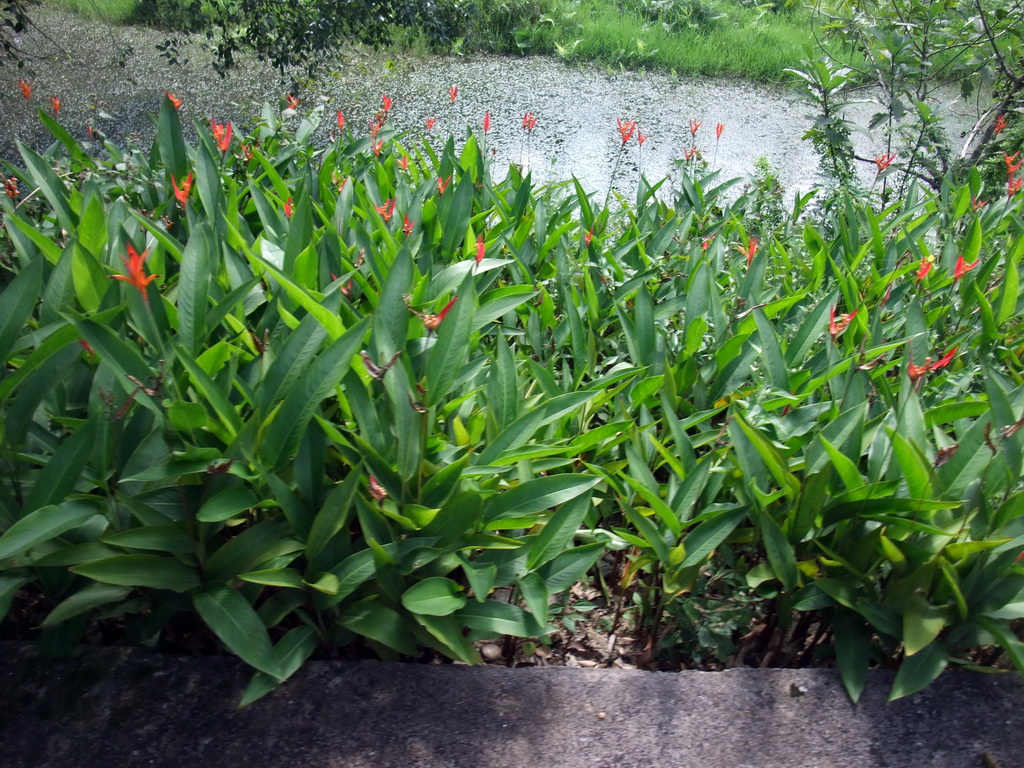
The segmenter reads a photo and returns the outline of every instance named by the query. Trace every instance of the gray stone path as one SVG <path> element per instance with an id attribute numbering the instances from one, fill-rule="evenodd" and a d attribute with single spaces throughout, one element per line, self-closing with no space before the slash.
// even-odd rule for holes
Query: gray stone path
<path id="1" fill-rule="evenodd" d="M 0 768 L 131 768 L 135 766 L 254 768 L 448 768 L 614 768 L 983 768 L 986 753 L 1002 768 L 1024 768 L 1024 683 L 1016 677 L 949 672 L 924 692 L 890 705 L 884 702 L 890 674 L 873 674 L 859 706 L 852 706 L 831 670 L 743 670 L 675 673 L 557 668 L 519 669 L 314 661 L 283 687 L 244 710 L 235 708 L 249 676 L 243 665 L 230 658 L 171 657 L 124 649 L 88 649 L 78 660 L 58 661 L 40 658 L 30 645 L 0 642 Z"/>

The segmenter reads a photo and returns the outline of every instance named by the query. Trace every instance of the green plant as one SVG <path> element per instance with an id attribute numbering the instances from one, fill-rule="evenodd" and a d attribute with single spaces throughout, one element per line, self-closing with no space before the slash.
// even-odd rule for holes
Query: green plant
<path id="1" fill-rule="evenodd" d="M 40 611 L 38 639 L 51 652 L 69 651 L 85 632 L 118 631 L 122 640 L 156 646 L 184 634 L 235 653 L 257 670 L 244 701 L 264 695 L 311 656 L 372 650 L 385 658 L 442 655 L 475 662 L 475 641 L 506 635 L 544 639 L 554 619 L 585 615 L 550 604 L 609 550 L 610 569 L 596 569 L 614 632 L 628 619 L 647 658 L 788 664 L 832 658 L 854 700 L 872 664 L 897 667 L 893 698 L 919 690 L 950 664 L 989 665 L 1002 653 L 1024 670 L 1024 647 L 1012 623 L 1024 614 L 1024 446 L 1024 305 L 1018 292 L 1023 245 L 1020 195 L 982 201 L 979 173 L 930 193 L 911 184 L 906 198 L 881 210 L 852 197 L 815 213 L 799 198 L 791 215 L 769 230 L 757 192 L 728 197 L 732 185 L 692 164 L 671 188 L 641 179 L 633 199 L 600 204 L 578 183 L 535 189 L 516 167 L 496 183 L 478 138 L 417 143 L 391 132 L 387 99 L 368 137 L 343 131 L 324 149 L 309 140 L 324 115 L 316 109 L 288 124 L 271 106 L 248 135 L 215 122 L 187 144 L 171 101 L 164 99 L 150 151 L 106 146 L 92 157 L 50 116 L 39 115 L 57 141 L 44 155 L 22 146 L 23 168 L 6 168 L 0 332 L 0 616 L 14 605 Z"/>

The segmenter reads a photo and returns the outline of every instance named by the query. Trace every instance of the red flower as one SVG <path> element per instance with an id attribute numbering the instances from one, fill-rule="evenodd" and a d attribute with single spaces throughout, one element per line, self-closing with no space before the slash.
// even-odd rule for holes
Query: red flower
<path id="1" fill-rule="evenodd" d="M 128 275 L 111 275 L 113 279 L 121 280 L 129 283 L 136 287 L 144 299 L 148 300 L 146 290 L 149 283 L 156 279 L 160 275 L 146 275 L 144 271 L 144 263 L 148 254 L 148 250 L 139 255 L 134 249 L 130 242 L 127 246 L 128 258 L 121 257 L 127 269 Z"/>
<path id="2" fill-rule="evenodd" d="M 177 111 L 183 103 L 183 99 L 179 98 L 176 94 L 168 92 L 167 90 L 162 91 L 168 99 L 172 104 L 172 105 Z"/>
<path id="3" fill-rule="evenodd" d="M 940 369 L 948 365 L 952 360 L 957 350 L 956 346 L 947 352 L 944 356 L 937 361 L 932 362 L 930 357 L 926 357 L 923 366 L 916 366 L 912 362 L 908 362 L 908 374 L 911 379 L 916 381 L 926 374 Z"/>
<path id="4" fill-rule="evenodd" d="M 643 143 L 646 141 L 650 134 L 643 134 L 638 128 L 637 133 L 637 137 L 638 145 L 642 147 Z"/>
<path id="5" fill-rule="evenodd" d="M 371 142 L 371 148 L 375 156 L 379 156 L 382 150 L 383 140 L 379 140 Z"/>
<path id="6" fill-rule="evenodd" d="M 18 85 L 22 94 L 26 101 L 30 100 L 32 92 L 32 86 L 27 82 L 23 79 L 18 81 Z"/>
<path id="7" fill-rule="evenodd" d="M 976 267 L 980 264 L 980 259 L 976 259 L 972 264 L 967 264 L 961 254 L 956 261 L 954 272 L 954 280 L 959 280 L 965 274 Z"/>
<path id="8" fill-rule="evenodd" d="M 617 129 L 619 132 L 622 140 L 622 144 L 624 147 L 632 137 L 633 134 L 637 127 L 637 123 L 632 120 L 626 120 L 624 123 L 621 118 L 616 118 L 617 125 Z"/>
<path id="9" fill-rule="evenodd" d="M 413 229 L 414 223 L 409 218 L 407 214 L 403 216 L 403 234 L 407 237 L 411 234 Z"/>
<path id="10" fill-rule="evenodd" d="M 891 163 L 898 157 L 898 153 L 892 153 L 888 154 L 884 154 L 876 157 L 874 161 L 878 169 L 879 174 L 888 168 Z"/>
<path id="11" fill-rule="evenodd" d="M 13 176 L 4 179 L 4 188 L 5 192 L 10 199 L 15 200 L 19 197 L 19 192 L 17 179 Z"/>
<path id="12" fill-rule="evenodd" d="M 452 86 L 449 90 L 450 103 L 454 103 L 458 95 L 458 89 L 456 86 Z"/>
<path id="13" fill-rule="evenodd" d="M 687 162 L 691 161 L 697 155 L 698 151 L 697 147 L 695 146 L 688 149 L 684 149 L 684 157 Z"/>
<path id="14" fill-rule="evenodd" d="M 377 207 L 378 214 L 381 214 L 385 222 L 388 222 L 394 213 L 395 199 L 391 198 L 382 205 Z"/>
<path id="15" fill-rule="evenodd" d="M 452 179 L 450 175 L 447 179 L 441 179 L 440 176 L 437 180 L 437 186 L 439 195 L 443 195 L 447 189 Z"/>
<path id="16" fill-rule="evenodd" d="M 374 476 L 370 474 L 369 479 L 369 491 L 374 500 L 381 502 L 387 498 L 388 494 L 386 490 L 381 487 Z"/>
<path id="17" fill-rule="evenodd" d="M 1004 115 L 1000 114 L 997 118 L 993 129 L 995 134 L 1000 134 L 1005 127 L 1007 123 Z"/>
<path id="18" fill-rule="evenodd" d="M 344 131 L 346 121 L 342 111 L 338 109 L 337 114 L 337 123 L 340 131 Z"/>
<path id="19" fill-rule="evenodd" d="M 284 212 L 287 218 L 291 218 L 293 212 L 292 197 L 289 196 L 284 205 Z"/>
<path id="20" fill-rule="evenodd" d="M 437 315 L 429 314 L 425 315 L 417 312 L 410 307 L 410 310 L 419 317 L 428 331 L 434 331 L 441 323 L 445 318 L 455 303 L 458 297 L 454 296 L 448 303 Z"/>
<path id="21" fill-rule="evenodd" d="M 51 96 L 51 106 L 56 118 L 60 110 L 61 106 L 61 102 L 60 98 L 55 96 Z"/>
<path id="22" fill-rule="evenodd" d="M 986 205 L 987 205 L 987 201 L 979 201 L 976 197 L 972 197 L 972 201 L 971 202 L 973 211 L 977 212 L 979 210 Z"/>
<path id="23" fill-rule="evenodd" d="M 476 248 L 476 252 L 475 263 L 478 264 L 482 261 L 485 255 L 485 250 L 486 250 L 482 234 L 477 237 Z"/>
<path id="24" fill-rule="evenodd" d="M 716 140 L 720 140 L 720 138 L 724 130 L 724 124 L 718 123 L 715 130 L 716 136 Z"/>
<path id="25" fill-rule="evenodd" d="M 383 109 L 385 113 L 389 112 L 392 106 L 392 99 L 385 94 L 382 94 L 382 101 Z"/>
<path id="26" fill-rule="evenodd" d="M 184 209 L 194 180 L 194 174 L 190 172 L 179 188 L 173 173 L 171 179 L 175 197 Z"/>
<path id="27" fill-rule="evenodd" d="M 436 118 L 426 118 L 426 127 L 428 132 L 433 130 L 436 123 Z"/>
<path id="28" fill-rule="evenodd" d="M 845 331 L 852 320 L 858 313 L 859 309 L 855 309 L 852 313 L 841 315 L 838 321 L 835 320 L 836 307 L 833 307 L 830 311 L 829 333 L 834 337 L 841 334 Z"/>
<path id="29" fill-rule="evenodd" d="M 214 138 L 220 151 L 226 152 L 230 146 L 233 128 L 230 120 L 225 125 L 217 123 L 211 119 L 211 127 Z"/>
<path id="30" fill-rule="evenodd" d="M 408 156 L 403 154 L 399 160 L 399 165 L 403 171 L 408 171 Z"/>
<path id="31" fill-rule="evenodd" d="M 522 126 L 528 133 L 532 133 L 537 124 L 538 120 L 531 111 L 523 116 Z"/>
<path id="32" fill-rule="evenodd" d="M 485 133 L 489 132 L 490 128 L 490 114 L 488 110 L 485 114 L 483 121 L 483 129 Z"/>
<path id="33" fill-rule="evenodd" d="M 593 229 L 589 229 L 588 231 L 584 233 L 584 241 L 586 246 L 589 247 L 591 244 L 593 236 Z"/>
<path id="34" fill-rule="evenodd" d="M 287 106 L 288 109 L 295 110 L 299 105 L 299 98 L 288 92 L 285 97 Z"/>
<path id="35" fill-rule="evenodd" d="M 710 247 L 714 239 L 715 239 L 715 235 L 711 235 L 710 237 L 703 239 L 701 246 L 703 251 L 707 251 Z"/>
<path id="36" fill-rule="evenodd" d="M 917 278 L 917 282 L 919 282 L 927 276 L 933 267 L 933 259 L 926 255 L 921 261 L 919 268 L 916 274 Z"/>
<path id="37" fill-rule="evenodd" d="M 702 121 L 698 121 L 694 119 L 689 119 L 689 129 L 693 137 L 702 125 Z"/>
<path id="38" fill-rule="evenodd" d="M 1024 179 L 1018 179 L 1012 178 L 1008 181 L 1007 190 L 1007 196 L 1011 197 L 1021 190 L 1023 184 L 1024 186 Z"/>
<path id="39" fill-rule="evenodd" d="M 1016 172 L 1021 166 L 1024 160 L 1017 160 L 1020 153 L 1019 151 L 1011 156 L 1004 153 L 1004 160 L 1007 167 L 1007 174 L 1012 179 Z"/>
<path id="40" fill-rule="evenodd" d="M 255 154 L 249 144 L 242 144 L 241 148 L 244 156 L 247 160 L 252 160 Z"/>
<path id="41" fill-rule="evenodd" d="M 750 238 L 746 248 L 739 244 L 736 246 L 740 253 L 743 254 L 746 258 L 748 268 L 751 265 L 758 247 L 758 242 L 757 238 Z"/>

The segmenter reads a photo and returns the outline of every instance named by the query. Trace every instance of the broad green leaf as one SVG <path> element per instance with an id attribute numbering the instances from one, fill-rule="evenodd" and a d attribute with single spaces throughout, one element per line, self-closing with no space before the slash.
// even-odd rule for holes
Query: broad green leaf
<path id="1" fill-rule="evenodd" d="M 466 598 L 457 584 L 450 579 L 442 577 L 431 577 L 417 583 L 404 592 L 401 599 L 403 606 L 412 613 L 433 616 L 446 616 L 464 607 L 466 603 Z"/>
<path id="2" fill-rule="evenodd" d="M 787 591 L 792 591 L 796 586 L 798 575 L 796 559 L 793 548 L 780 527 L 770 515 L 765 514 L 760 517 L 761 526 L 766 554 L 773 570 Z"/>
<path id="3" fill-rule="evenodd" d="M 544 634 L 544 627 L 519 606 L 495 600 L 488 600 L 484 602 L 472 601 L 456 614 L 456 619 L 469 628 L 483 632 L 489 632 L 496 636 L 509 635 L 520 637 L 536 637 Z"/>
<path id="4" fill-rule="evenodd" d="M 890 702 L 914 693 L 928 685 L 938 677 L 948 664 L 949 658 L 945 649 L 939 641 L 935 640 L 929 645 L 914 655 L 907 658 L 903 661 L 898 671 L 887 698 Z"/>
<path id="5" fill-rule="evenodd" d="M 55 505 L 43 507 L 32 512 L 14 523 L 0 538 L 0 561 L 21 553 L 41 543 L 52 539 L 81 525 L 96 515 L 99 511 L 95 505 L 86 501 L 68 500 Z"/>
<path id="6" fill-rule="evenodd" d="M 245 707 L 270 692 L 296 672 L 315 650 L 317 643 L 317 636 L 315 631 L 310 625 L 292 628 L 273 648 L 278 667 L 279 678 L 257 670 L 243 694 L 239 707 Z"/>
<path id="7" fill-rule="evenodd" d="M 185 592 L 198 587 L 200 583 L 198 575 L 194 569 L 173 558 L 156 555 L 140 554 L 142 555 L 122 555 L 84 563 L 72 567 L 71 571 L 96 581 L 114 585 L 148 587 L 154 589 L 164 589 L 176 592 Z"/>
<path id="8" fill-rule="evenodd" d="M 526 516 L 550 509 L 577 497 L 593 488 L 602 480 L 598 477 L 578 474 L 561 474 L 530 480 L 492 498 L 485 510 L 485 520 L 490 523 L 508 518 Z"/>
<path id="9" fill-rule="evenodd" d="M 259 500 L 247 486 L 236 486 L 219 492 L 203 503 L 196 515 L 196 519 L 203 522 L 219 522 L 237 517 L 259 504 Z"/>
<path id="10" fill-rule="evenodd" d="M 531 543 L 527 564 L 532 571 L 559 554 L 566 548 L 587 513 L 592 507 L 590 494 L 585 492 L 562 504 Z"/>
<path id="11" fill-rule="evenodd" d="M 40 625 L 44 627 L 60 623 L 66 620 L 104 605 L 120 601 L 131 593 L 131 587 L 119 586 L 100 583 L 91 583 L 58 604 L 47 616 Z"/>
<path id="12" fill-rule="evenodd" d="M 437 337 L 429 352 L 426 368 L 427 391 L 425 399 L 426 406 L 435 406 L 447 396 L 458 377 L 469 350 L 473 326 L 473 316 L 475 311 L 476 297 L 471 278 L 467 277 L 462 286 L 453 306 L 437 330 Z"/>
<path id="13" fill-rule="evenodd" d="M 301 572 L 294 569 L 285 567 L 251 572 L 239 574 L 238 578 L 251 583 L 284 588 L 301 589 L 305 587 Z"/>
<path id="14" fill-rule="evenodd" d="M 835 612 L 832 619 L 837 667 L 844 686 L 852 702 L 857 704 L 866 682 L 871 654 L 871 633 L 861 617 L 852 611 L 839 609 Z"/>
<path id="15" fill-rule="evenodd" d="M 685 548 L 685 557 L 681 564 L 680 568 L 696 565 L 713 552 L 732 532 L 747 514 L 748 510 L 741 508 L 721 512 L 699 524 L 685 536 L 682 542 Z"/>
<path id="16" fill-rule="evenodd" d="M 241 593 L 228 587 L 219 586 L 194 595 L 194 606 L 203 620 L 229 650 L 251 666 L 277 679 L 282 679 L 285 675 L 275 654 L 265 627 L 256 612 Z"/>
<path id="17" fill-rule="evenodd" d="M 5 362 L 18 336 L 25 328 L 27 319 L 31 314 L 42 291 L 43 279 L 43 262 L 38 259 L 30 263 L 15 276 L 0 295 L 0 360 Z"/>
<path id="18" fill-rule="evenodd" d="M 924 596 L 918 593 L 914 593 L 908 598 L 904 607 L 903 620 L 903 641 L 907 657 L 912 656 L 930 645 L 948 624 L 950 619 L 948 611 L 931 605 Z"/>
<path id="19" fill-rule="evenodd" d="M 401 615 L 396 611 L 379 603 L 374 596 L 361 601 L 347 608 L 338 619 L 338 623 L 353 632 L 366 637 L 407 656 L 417 656 L 419 650 Z"/>

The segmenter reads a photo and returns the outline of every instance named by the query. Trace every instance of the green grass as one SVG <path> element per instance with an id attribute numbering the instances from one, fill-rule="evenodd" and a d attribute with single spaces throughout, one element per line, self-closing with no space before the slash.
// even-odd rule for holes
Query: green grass
<path id="1" fill-rule="evenodd" d="M 127 22 L 133 19 L 140 4 L 138 0 L 48 0 L 48 4 L 73 11 L 87 18 L 119 23 Z"/>
<path id="2" fill-rule="evenodd" d="M 754 9 L 729 2 L 718 3 L 716 12 L 723 15 L 699 30 L 684 26 L 669 30 L 659 22 L 651 22 L 634 13 L 620 12 L 611 0 L 584 0 L 575 15 L 576 27 L 561 26 L 553 50 L 565 59 L 634 67 L 654 67 L 682 74 L 727 75 L 764 80 L 778 79 L 785 68 L 797 65 L 805 55 L 804 48 L 813 42 L 809 33 L 810 17 L 803 9 L 761 13 Z"/>
<path id="3" fill-rule="evenodd" d="M 524 0 L 499 3 L 495 0 L 478 0 L 480 11 L 470 14 L 453 44 L 441 46 L 441 50 L 472 50 L 501 53 L 551 54 L 573 62 L 592 62 L 615 67 L 660 69 L 682 75 L 720 75 L 777 81 L 785 68 L 795 66 L 805 57 L 805 48 L 812 43 L 810 14 L 800 6 L 776 11 L 758 9 L 733 0 L 676 0 L 676 8 L 697 9 L 705 15 L 702 20 L 691 10 L 688 17 L 642 14 L 644 0 L 631 0 L 622 6 L 615 0 Z M 117 23 L 139 21 L 140 0 L 47 0 L 87 16 Z M 422 30 L 396 30 L 396 48 L 414 52 L 432 48 Z"/>

